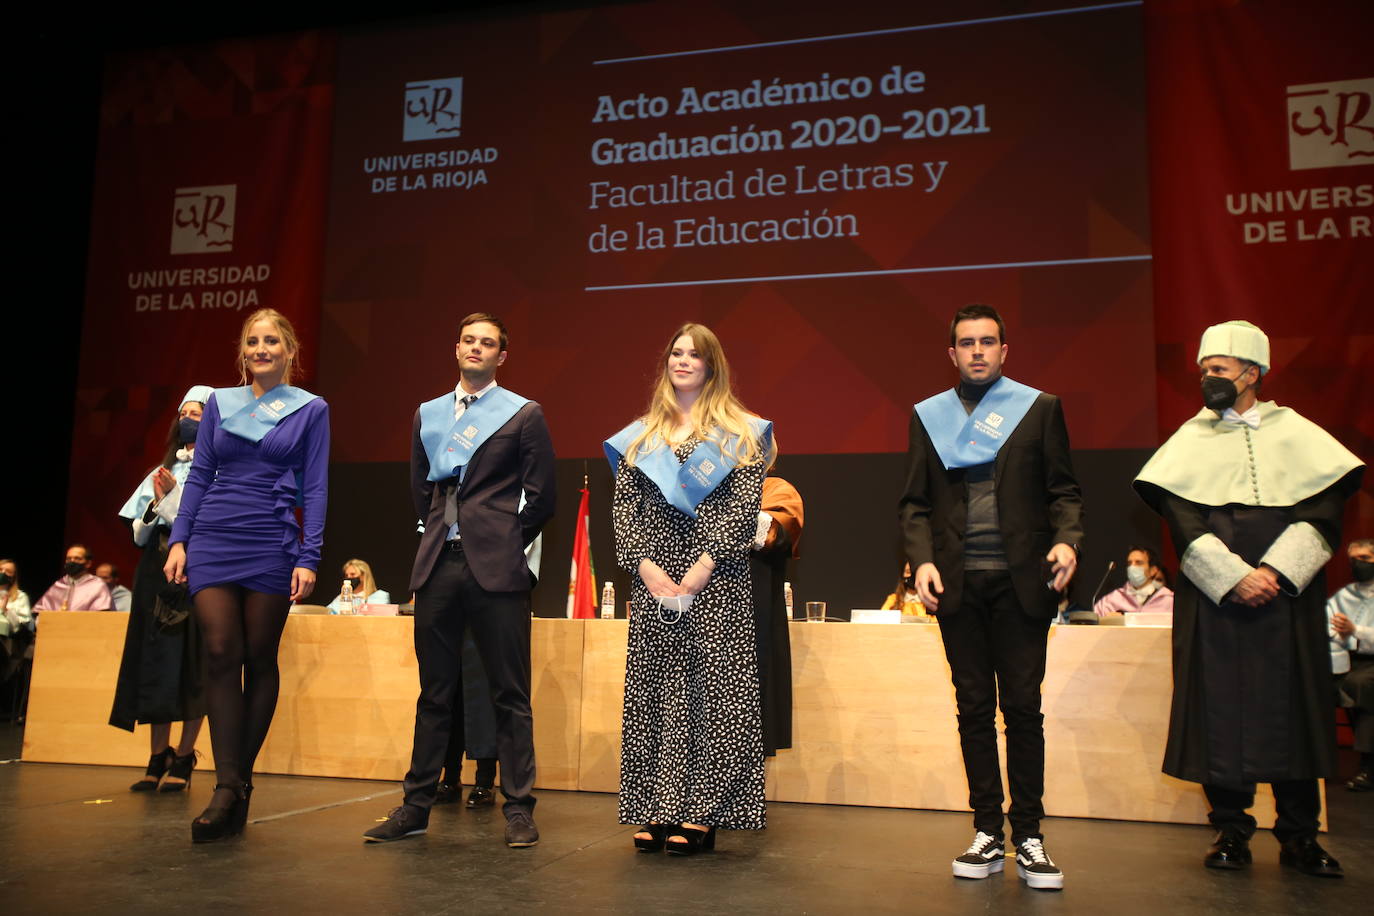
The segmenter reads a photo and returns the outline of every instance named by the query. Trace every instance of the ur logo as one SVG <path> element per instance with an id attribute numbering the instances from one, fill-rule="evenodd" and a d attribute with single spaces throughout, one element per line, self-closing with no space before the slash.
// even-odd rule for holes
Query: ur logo
<path id="1" fill-rule="evenodd" d="M 174 197 L 170 249 L 170 254 L 215 253 L 232 251 L 236 202 L 236 185 L 177 188 Z"/>
<path id="2" fill-rule="evenodd" d="M 473 425 L 469 425 L 463 432 L 464 437 L 470 440 L 478 434 L 479 430 Z"/>
<path id="3" fill-rule="evenodd" d="M 1374 162 L 1374 78 L 1288 86 L 1287 106 L 1290 170 L 1359 165 Z"/>
<path id="4" fill-rule="evenodd" d="M 461 133 L 462 77 L 411 82 L 406 83 L 403 128 L 403 142 L 458 137 Z"/>
<path id="5" fill-rule="evenodd" d="M 717 467 L 708 459 L 703 459 L 699 465 L 699 470 L 704 476 L 708 476 L 712 474 Z"/>
<path id="6" fill-rule="evenodd" d="M 990 412 L 986 418 L 986 423 L 994 429 L 999 429 L 1005 418 L 996 412 Z"/>

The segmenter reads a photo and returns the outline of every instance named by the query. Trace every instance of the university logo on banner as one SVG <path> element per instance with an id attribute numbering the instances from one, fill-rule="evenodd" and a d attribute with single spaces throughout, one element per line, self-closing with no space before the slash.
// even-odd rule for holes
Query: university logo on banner
<path id="1" fill-rule="evenodd" d="M 1287 111 L 1290 170 L 1374 164 L 1374 78 L 1292 86 L 1287 89 Z"/>
<path id="2" fill-rule="evenodd" d="M 170 254 L 219 253 L 232 251 L 236 202 L 236 185 L 221 185 L 177 189 L 174 196 L 170 248 Z"/>
<path id="3" fill-rule="evenodd" d="M 410 82 L 406 84 L 404 104 L 403 142 L 459 137 L 461 132 L 462 77 L 452 78 Z"/>

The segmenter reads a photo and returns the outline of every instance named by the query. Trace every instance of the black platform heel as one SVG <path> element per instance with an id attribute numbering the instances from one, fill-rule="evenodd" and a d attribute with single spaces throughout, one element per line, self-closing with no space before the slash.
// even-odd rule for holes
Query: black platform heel
<path id="1" fill-rule="evenodd" d="M 714 849 L 716 830 L 714 826 L 705 830 L 683 826 L 679 826 L 667 833 L 682 837 L 682 840 L 675 840 L 670 836 L 664 842 L 666 850 L 669 855 L 690 856 L 702 851 Z"/>
<path id="2" fill-rule="evenodd" d="M 242 791 L 240 800 L 235 810 L 236 815 L 234 833 L 242 833 L 246 825 L 250 804 L 253 787 L 252 783 L 244 783 L 242 787 Z"/>
<path id="3" fill-rule="evenodd" d="M 642 826 L 636 833 L 647 833 L 651 835 L 648 839 L 637 836 L 633 838 L 636 849 L 641 852 L 657 852 L 662 851 L 664 847 L 669 825 L 649 823 Z"/>
<path id="4" fill-rule="evenodd" d="M 151 755 L 144 776 L 129 787 L 132 792 L 150 792 L 158 789 L 164 775 L 167 771 L 170 763 L 176 759 L 175 752 L 170 746 L 164 750 Z"/>
<path id="5" fill-rule="evenodd" d="M 173 751 L 165 776 L 185 781 L 176 783 L 168 782 L 165 777 L 157 787 L 158 793 L 171 793 L 189 790 L 197 752 L 193 750 L 189 755 L 177 757 Z"/>
<path id="6" fill-rule="evenodd" d="M 232 783 L 230 784 L 217 784 L 214 790 L 226 789 L 234 792 L 233 799 L 226 805 L 210 805 L 192 823 L 192 842 L 197 843 L 213 842 L 240 833 L 246 820 L 247 800 L 244 783 Z"/>

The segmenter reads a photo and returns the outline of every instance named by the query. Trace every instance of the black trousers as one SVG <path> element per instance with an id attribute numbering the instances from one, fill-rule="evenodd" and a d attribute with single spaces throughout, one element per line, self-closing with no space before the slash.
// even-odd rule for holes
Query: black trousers
<path id="1" fill-rule="evenodd" d="M 443 779 L 454 786 L 461 783 L 460 771 L 465 754 L 478 764 L 475 785 L 491 789 L 495 784 L 496 756 L 496 718 L 491 699 L 491 688 L 479 653 L 469 632 L 465 635 L 460 659 L 462 668 L 461 685 L 453 704 L 453 715 L 448 746 L 445 758 Z"/>
<path id="2" fill-rule="evenodd" d="M 1279 842 L 1315 836 L 1319 833 L 1320 801 L 1319 781 L 1314 778 L 1270 783 L 1274 795 L 1277 816 L 1273 831 Z M 1209 821 L 1218 830 L 1239 834 L 1248 840 L 1256 831 L 1256 821 L 1247 811 L 1254 803 L 1255 786 L 1238 788 L 1204 785 L 1204 792 L 1210 806 Z"/>
<path id="3" fill-rule="evenodd" d="M 470 569 L 462 549 L 444 549 L 427 583 L 416 593 L 414 641 L 421 679 L 411 765 L 404 781 L 405 803 L 428 811 L 432 807 L 448 747 L 455 704 L 461 704 L 463 629 L 469 628 L 489 679 L 496 716 L 497 753 L 507 816 L 516 809 L 533 810 L 535 769 L 531 704 L 530 613 L 528 592 L 488 592 L 480 587 Z"/>
<path id="4" fill-rule="evenodd" d="M 1011 822 L 1013 843 L 1028 837 L 1041 837 L 1040 822 L 1043 817 L 1044 744 L 1041 686 L 1045 672 L 1049 618 L 1032 618 L 1020 608 L 1009 572 L 972 570 L 965 573 L 962 604 L 959 608 L 940 608 L 937 617 L 956 695 L 960 740 L 975 828 L 994 836 L 1002 836 L 1004 797 L 995 728 L 995 713 L 1000 701 L 1007 747 L 1007 771 L 1012 802 L 1006 818 Z"/>

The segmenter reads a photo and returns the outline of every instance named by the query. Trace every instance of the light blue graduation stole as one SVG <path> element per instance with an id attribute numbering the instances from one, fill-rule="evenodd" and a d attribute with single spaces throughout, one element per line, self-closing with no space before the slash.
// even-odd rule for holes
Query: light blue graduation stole
<path id="1" fill-rule="evenodd" d="M 971 413 L 967 413 L 954 388 L 915 404 L 915 410 L 930 436 L 932 444 L 946 469 L 964 468 L 985 464 L 992 461 L 1033 404 L 1040 391 L 1002 376 L 992 384 Z"/>
<path id="2" fill-rule="evenodd" d="M 458 476 L 460 480 L 471 457 L 489 437 L 507 423 L 529 400 L 498 386 L 484 394 L 464 411 L 463 415 L 455 421 L 456 393 L 452 391 L 421 405 L 419 409 L 421 423 L 420 434 L 421 442 L 429 459 L 428 481 L 436 482 Z"/>
<path id="3" fill-rule="evenodd" d="M 668 503 L 690 517 L 696 518 L 696 508 L 725 478 L 738 463 L 734 455 L 733 440 L 722 444 L 708 438 L 699 443 L 685 462 L 679 463 L 673 449 L 661 440 L 651 452 L 640 454 L 635 465 L 660 489 Z M 635 421 L 604 442 L 603 448 L 614 474 L 623 458 L 626 450 L 645 428 L 643 421 Z M 766 451 L 772 436 L 772 422 L 761 418 L 749 417 L 750 426 L 762 449 Z"/>
<path id="4" fill-rule="evenodd" d="M 221 389 L 216 389 L 214 393 L 220 414 L 220 427 L 237 436 L 257 444 L 282 420 L 319 397 L 303 389 L 280 384 L 255 400 L 251 386 Z"/>

